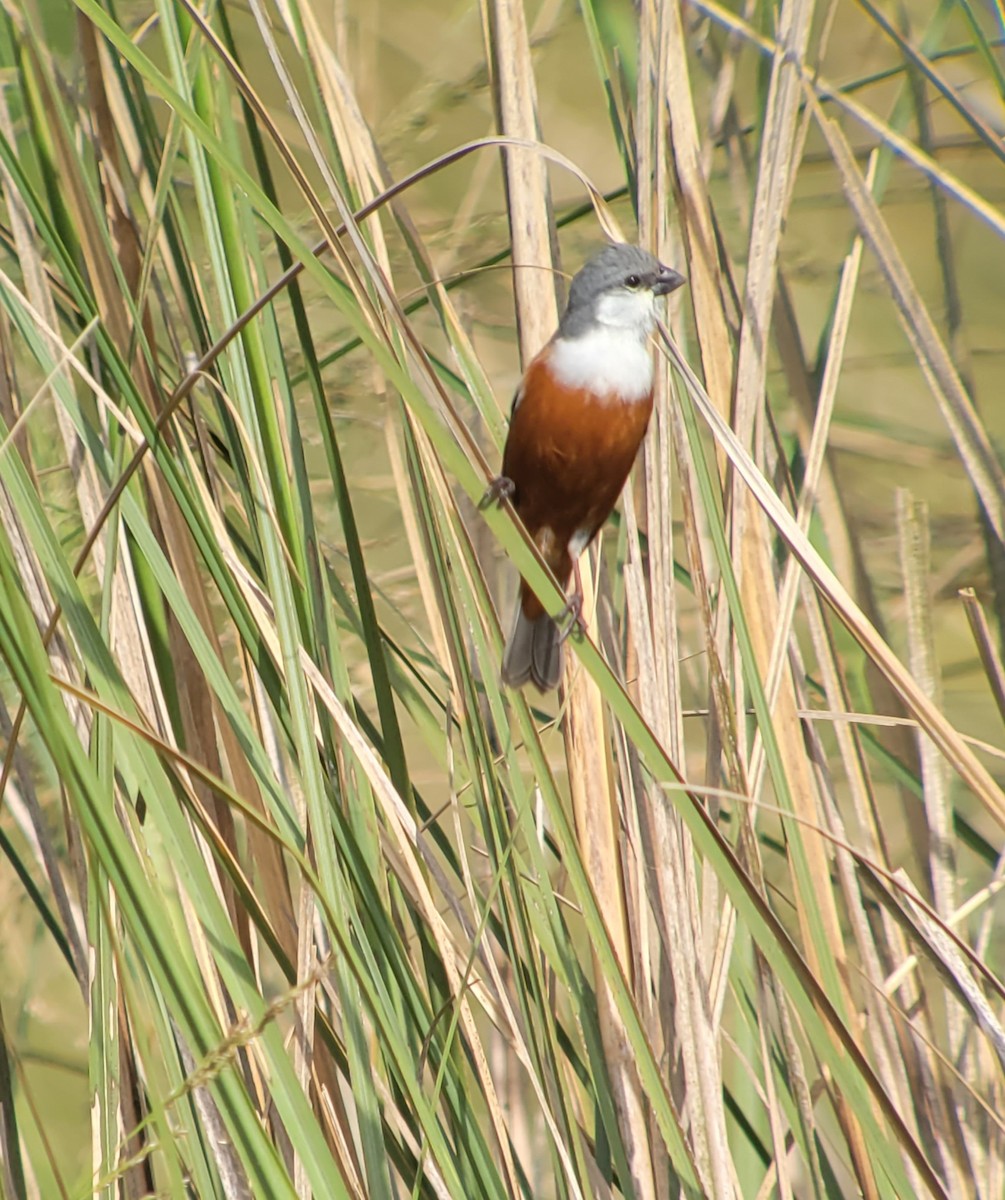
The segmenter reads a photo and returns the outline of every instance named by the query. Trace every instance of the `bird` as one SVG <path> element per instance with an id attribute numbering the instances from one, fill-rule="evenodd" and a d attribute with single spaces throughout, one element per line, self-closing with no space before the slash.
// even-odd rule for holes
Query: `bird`
<path id="1" fill-rule="evenodd" d="M 578 559 L 610 515 L 627 479 L 647 429 L 653 405 L 653 366 L 649 338 L 656 321 L 656 299 L 674 292 L 687 280 L 640 246 L 612 242 L 589 260 L 571 280 L 567 307 L 555 333 L 527 367 L 514 398 L 501 469 L 485 496 L 509 499 L 541 555 L 565 591 Z M 516 689 L 530 682 L 543 694 L 558 686 L 562 667 L 562 642 L 579 620 L 582 600 L 579 582 L 562 615 L 553 620 L 523 578 L 500 674 L 505 684 Z"/>

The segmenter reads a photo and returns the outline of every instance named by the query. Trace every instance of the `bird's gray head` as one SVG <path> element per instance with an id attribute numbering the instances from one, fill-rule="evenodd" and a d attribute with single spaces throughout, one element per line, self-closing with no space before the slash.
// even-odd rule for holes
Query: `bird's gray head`
<path id="1" fill-rule="evenodd" d="M 641 339 L 653 328 L 655 297 L 671 293 L 686 282 L 682 275 L 659 262 L 651 253 L 637 246 L 616 242 L 608 246 L 589 261 L 575 276 L 570 287 L 568 306 L 560 324 L 559 337 L 579 338 L 598 325 L 637 333 Z"/>

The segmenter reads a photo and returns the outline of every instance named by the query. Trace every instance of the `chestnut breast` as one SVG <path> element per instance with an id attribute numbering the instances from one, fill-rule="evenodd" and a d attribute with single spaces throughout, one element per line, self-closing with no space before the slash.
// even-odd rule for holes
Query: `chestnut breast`
<path id="1" fill-rule="evenodd" d="M 514 483 L 514 506 L 560 580 L 568 577 L 572 563 L 609 515 L 624 485 L 648 425 L 652 407 L 652 376 L 648 349 L 635 338 L 612 363 L 610 353 L 619 347 L 603 347 L 606 369 L 590 373 L 586 355 L 561 357 L 562 343 L 553 340 L 529 366 L 515 404 L 501 472 Z M 634 361 L 625 351 L 636 351 Z"/>

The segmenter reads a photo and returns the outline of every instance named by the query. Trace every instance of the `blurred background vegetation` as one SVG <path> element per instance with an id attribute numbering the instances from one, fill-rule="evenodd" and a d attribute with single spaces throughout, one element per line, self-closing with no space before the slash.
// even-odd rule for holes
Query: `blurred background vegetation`
<path id="1" fill-rule="evenodd" d="M 483 4 L 3 0 L 0 34 L 0 1188 L 9 1197 L 885 1197 L 1005 1195 L 1002 878 L 1005 579 L 1004 61 L 1001 5 L 785 0 L 778 4 L 484 0 Z M 568 278 L 608 236 L 640 241 L 688 274 L 658 339 L 657 412 L 634 480 L 589 563 L 586 637 L 572 637 L 563 692 L 546 699 L 502 690 L 497 664 L 519 569 L 557 612 L 563 601 L 508 509 L 477 507 L 497 468 L 520 365 L 552 331 Z"/>

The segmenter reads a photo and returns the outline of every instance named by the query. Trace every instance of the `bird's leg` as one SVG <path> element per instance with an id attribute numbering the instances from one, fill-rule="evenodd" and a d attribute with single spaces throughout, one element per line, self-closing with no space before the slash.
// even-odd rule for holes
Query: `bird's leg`
<path id="1" fill-rule="evenodd" d="M 513 481 L 504 475 L 498 475 L 490 484 L 477 507 L 482 510 L 498 504 L 507 499 L 511 499 L 515 492 L 515 485 Z"/>
<path id="2" fill-rule="evenodd" d="M 568 599 L 565 607 L 555 620 L 559 627 L 559 644 L 563 643 L 578 627 L 581 633 L 585 633 L 585 627 L 582 620 L 583 596 L 579 564 L 577 560 L 574 569 L 574 589 L 572 594 Z"/>

